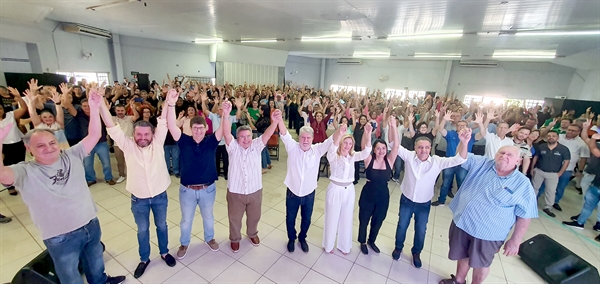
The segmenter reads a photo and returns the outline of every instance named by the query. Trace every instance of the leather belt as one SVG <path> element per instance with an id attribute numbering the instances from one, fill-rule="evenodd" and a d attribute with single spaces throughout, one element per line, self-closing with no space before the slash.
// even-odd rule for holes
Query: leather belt
<path id="1" fill-rule="evenodd" d="M 195 185 L 184 185 L 184 187 L 194 190 L 203 190 L 207 188 L 213 184 L 197 184 Z"/>

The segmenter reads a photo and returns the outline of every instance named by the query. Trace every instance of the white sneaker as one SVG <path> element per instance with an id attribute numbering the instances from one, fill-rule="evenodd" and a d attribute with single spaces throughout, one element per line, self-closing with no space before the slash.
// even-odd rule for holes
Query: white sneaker
<path id="1" fill-rule="evenodd" d="M 124 180 L 125 182 L 126 177 L 124 177 L 120 176 L 116 181 L 117 184 L 122 183 Z"/>

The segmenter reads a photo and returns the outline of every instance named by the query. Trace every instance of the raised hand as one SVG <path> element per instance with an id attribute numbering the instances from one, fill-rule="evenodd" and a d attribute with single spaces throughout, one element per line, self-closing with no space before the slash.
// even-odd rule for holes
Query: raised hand
<path id="1" fill-rule="evenodd" d="M 520 129 L 521 125 L 520 127 L 520 124 L 516 123 L 512 125 L 511 125 L 508 131 L 510 132 L 508 133 L 511 133 Z"/>
<path id="2" fill-rule="evenodd" d="M 390 116 L 388 119 L 388 125 L 390 129 L 395 129 L 397 126 L 396 121 L 396 117 L 394 116 Z"/>
<path id="3" fill-rule="evenodd" d="M 71 87 L 70 89 L 66 83 L 62 83 L 59 85 L 60 91 L 61 89 L 61 94 L 64 95 L 68 94 L 72 89 Z"/>
<path id="4" fill-rule="evenodd" d="M 567 116 L 568 112 L 567 110 L 563 110 L 562 112 L 562 116 L 564 117 Z"/>
<path id="5" fill-rule="evenodd" d="M 89 98 L 88 101 L 90 108 L 99 108 L 103 102 L 103 99 L 102 94 L 104 94 L 104 89 L 98 88 L 94 88 L 90 90 Z"/>
<path id="6" fill-rule="evenodd" d="M 471 138 L 472 134 L 472 129 L 467 127 L 468 128 L 463 128 L 459 133 L 459 137 L 460 141 L 464 143 L 468 143 Z"/>
<path id="7" fill-rule="evenodd" d="M 487 114 L 488 120 L 492 120 L 498 118 L 498 115 L 495 114 L 495 110 L 491 108 L 491 109 L 488 110 Z"/>
<path id="8" fill-rule="evenodd" d="M 15 97 L 20 96 L 18 90 L 15 88 L 8 86 L 10 87 L 7 87 L 8 90 L 13 97 Z"/>
<path id="9" fill-rule="evenodd" d="M 60 96 L 58 92 L 57 92 L 55 88 L 51 88 L 51 90 L 50 90 L 52 95 L 51 100 L 55 102 L 56 103 L 54 104 L 62 102 L 61 101 L 61 94 Z"/>
<path id="10" fill-rule="evenodd" d="M 185 113 L 185 111 L 183 110 L 179 113 L 178 118 L 178 119 L 182 119 L 184 117 Z"/>
<path id="11" fill-rule="evenodd" d="M 450 110 L 447 110 L 446 113 L 443 118 L 444 121 L 450 121 L 451 119 L 452 113 L 454 113 Z"/>
<path id="12" fill-rule="evenodd" d="M 242 108 L 244 103 L 244 99 L 242 97 L 238 97 L 237 99 L 236 97 L 234 102 L 238 110 Z"/>
<path id="13" fill-rule="evenodd" d="M 23 92 L 23 93 L 28 99 L 30 103 L 33 103 L 36 98 L 36 94 L 32 91 L 29 89 L 28 89 Z"/>
<path id="14" fill-rule="evenodd" d="M 583 124 L 583 131 L 587 131 L 588 128 L 589 130 L 591 123 L 591 119 L 586 119 L 586 120 Z"/>
<path id="15" fill-rule="evenodd" d="M 34 79 L 32 79 L 28 82 L 30 93 L 31 91 L 34 96 L 38 94 L 36 93 L 44 86 L 38 86 L 38 80 Z"/>
<path id="16" fill-rule="evenodd" d="M 170 105 L 175 105 L 179 97 L 178 91 L 174 89 L 170 89 L 167 94 L 167 103 Z"/>
<path id="17" fill-rule="evenodd" d="M 282 115 L 281 111 L 278 109 L 271 113 L 271 118 L 272 122 L 278 123 L 282 121 Z"/>
<path id="18" fill-rule="evenodd" d="M 231 102 L 227 101 L 223 101 L 221 104 L 221 107 L 223 111 L 223 113 L 229 115 L 232 109 L 232 105 Z"/>
<path id="19" fill-rule="evenodd" d="M 201 101 L 205 101 L 208 100 L 207 92 L 206 91 L 202 91 L 200 94 Z"/>
<path id="20" fill-rule="evenodd" d="M 484 115 L 482 111 L 480 110 L 475 114 L 475 118 L 476 118 L 474 122 L 479 124 L 482 123 L 483 123 L 483 119 Z M 489 111 L 488 114 L 489 116 Z M 493 111 L 492 114 L 493 116 Z"/>
<path id="21" fill-rule="evenodd" d="M 435 111 L 435 115 L 436 119 L 440 120 L 439 119 L 440 115 L 440 111 L 436 110 Z"/>
<path id="22" fill-rule="evenodd" d="M 372 127 L 371 123 L 367 123 L 366 125 L 365 123 L 364 130 L 365 130 L 365 134 L 370 135 L 371 135 L 371 134 L 373 130 L 373 125 Z"/>
<path id="23" fill-rule="evenodd" d="M 14 123 L 12 122 L 8 122 L 4 127 L 0 127 L 0 142 L 3 142 L 6 137 L 9 133 L 11 128 L 12 128 Z"/>
<path id="24" fill-rule="evenodd" d="M 408 116 L 408 120 L 410 124 L 412 124 L 415 118 L 413 113 L 411 111 Z"/>
<path id="25" fill-rule="evenodd" d="M 555 124 L 556 124 L 558 120 L 556 118 L 552 120 L 548 125 L 549 128 L 553 128 Z"/>

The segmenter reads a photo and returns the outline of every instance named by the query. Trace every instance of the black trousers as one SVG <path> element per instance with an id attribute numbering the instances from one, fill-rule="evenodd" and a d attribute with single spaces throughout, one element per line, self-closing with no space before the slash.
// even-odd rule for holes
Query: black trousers
<path id="1" fill-rule="evenodd" d="M 229 163 L 228 154 L 226 150 L 226 146 L 224 145 L 220 145 L 217 147 L 216 154 L 216 166 L 218 176 L 220 173 L 220 164 L 221 158 L 223 161 L 223 173 L 226 178 L 228 175 L 228 169 Z"/>
<path id="2" fill-rule="evenodd" d="M 367 242 L 367 227 L 370 220 L 370 229 L 368 237 L 368 242 L 373 243 L 375 242 L 379 231 L 386 217 L 389 206 L 389 194 L 387 197 L 381 196 L 373 202 L 368 201 L 364 198 L 359 198 L 359 219 L 358 242 L 362 244 Z"/>
<path id="3" fill-rule="evenodd" d="M 358 182 L 360 178 L 360 162 L 355 162 L 355 167 L 354 182 Z"/>

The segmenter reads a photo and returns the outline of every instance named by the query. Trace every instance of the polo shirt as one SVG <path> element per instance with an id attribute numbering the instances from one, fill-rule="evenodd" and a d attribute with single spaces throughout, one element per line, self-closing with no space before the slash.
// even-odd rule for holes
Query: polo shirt
<path id="1" fill-rule="evenodd" d="M 78 109 L 77 112 L 77 116 L 76 116 L 78 120 L 82 137 L 86 137 L 88 134 L 88 130 L 89 126 L 90 118 L 82 109 Z M 98 142 L 98 143 L 107 142 L 107 132 L 106 127 L 103 121 L 101 121 L 101 136 Z"/>
<path id="2" fill-rule="evenodd" d="M 457 147 L 460 142 L 459 136 L 457 132 L 454 130 L 449 130 L 451 131 L 447 131 L 445 138 L 447 142 L 446 153 L 446 157 L 452 157 L 456 155 Z M 475 138 L 476 134 L 472 134 L 468 144 L 468 152 L 472 151 L 473 144 L 474 144 L 476 140 Z"/>
<path id="3" fill-rule="evenodd" d="M 571 157 L 569 149 L 565 146 L 558 143 L 554 149 L 550 150 L 547 143 L 539 145 L 539 151 L 537 151 L 535 155 L 538 159 L 535 167 L 545 172 L 558 173 L 560 170 L 564 161 L 570 161 Z"/>
<path id="4" fill-rule="evenodd" d="M 216 150 L 219 144 L 214 135 L 207 135 L 198 144 L 192 137 L 182 133 L 180 138 L 177 142 L 180 150 L 180 159 L 181 185 L 213 184 L 218 178 L 215 165 L 216 163 Z"/>

